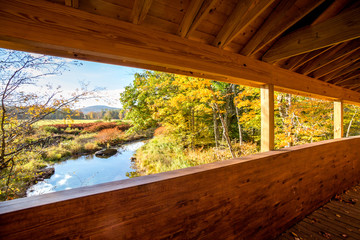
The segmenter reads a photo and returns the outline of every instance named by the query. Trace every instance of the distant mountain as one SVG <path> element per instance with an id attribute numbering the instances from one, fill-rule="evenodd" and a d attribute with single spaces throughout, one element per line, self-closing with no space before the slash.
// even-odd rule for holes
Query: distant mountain
<path id="1" fill-rule="evenodd" d="M 100 112 L 104 110 L 106 111 L 107 110 L 118 110 L 121 108 L 116 108 L 103 105 L 93 105 L 95 106 L 91 106 L 78 109 L 78 111 L 83 112 L 85 114 L 89 113 L 90 112 Z"/>

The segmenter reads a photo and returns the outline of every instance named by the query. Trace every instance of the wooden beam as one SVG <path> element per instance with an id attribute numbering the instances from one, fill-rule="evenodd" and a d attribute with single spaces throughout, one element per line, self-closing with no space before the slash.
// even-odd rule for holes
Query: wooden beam
<path id="1" fill-rule="evenodd" d="M 342 68 L 346 67 L 360 59 L 360 50 L 358 50 L 354 52 L 349 56 L 346 55 L 337 62 L 335 63 L 326 65 L 321 68 L 317 69 L 309 75 L 315 78 L 320 78 L 330 73 Z"/>
<path id="2" fill-rule="evenodd" d="M 342 138 L 343 136 L 343 102 L 341 101 L 334 101 L 334 138 Z"/>
<path id="3" fill-rule="evenodd" d="M 83 57 L 87 60 L 128 66 L 143 67 L 154 70 L 159 70 L 193 76 L 203 76 L 230 83 L 253 86 L 260 86 L 266 84 L 274 84 L 276 90 L 301 95 L 326 99 L 343 99 L 349 103 L 360 104 L 360 93 L 339 87 L 308 77 L 247 57 L 204 44 L 185 39 L 178 36 L 148 29 L 142 26 L 92 14 L 76 9 L 45 1 L 17 0 L 10 1 L 0 0 L 1 9 L 0 14 L 0 47 L 10 46 L 15 50 L 20 46 L 24 47 L 20 50 L 46 53 L 74 58 Z"/>
<path id="4" fill-rule="evenodd" d="M 360 49 L 360 39 L 356 39 L 352 41 L 340 44 L 332 49 L 322 54 L 317 58 L 307 64 L 306 67 L 302 68 L 300 72 L 298 73 L 307 74 L 308 74 L 324 66 L 332 63 L 342 58 L 351 54 L 357 50 Z"/>
<path id="5" fill-rule="evenodd" d="M 135 24 L 141 24 L 144 19 L 145 19 L 148 12 L 153 1 L 154 0 L 135 0 L 134 3 L 134 5 L 131 14 L 131 22 Z"/>
<path id="6" fill-rule="evenodd" d="M 320 79 L 328 82 L 336 78 L 344 76 L 344 75 L 354 71 L 358 69 L 360 69 L 360 61 L 358 61 L 347 67 L 339 70 L 337 71 L 332 72 L 332 73 L 325 76 Z"/>
<path id="7" fill-rule="evenodd" d="M 238 1 L 237 5 L 216 37 L 213 43 L 213 45 L 218 47 L 223 48 L 228 44 L 240 33 L 265 10 L 268 6 L 274 2 L 274 0 L 260 0 L 256 1 L 250 0 L 244 0 L 242 1 Z"/>
<path id="8" fill-rule="evenodd" d="M 68 6 L 75 8 L 79 8 L 79 0 L 65 0 L 65 5 Z"/>
<path id="9" fill-rule="evenodd" d="M 269 17 L 265 20 L 262 26 L 257 31 L 253 37 L 252 37 L 241 51 L 241 54 L 248 56 L 251 56 L 255 54 L 283 33 L 298 21 L 319 5 L 325 0 L 316 1 L 310 0 L 287 0 L 285 1 L 281 1 L 278 5 L 272 12 Z"/>
<path id="10" fill-rule="evenodd" d="M 296 70 L 308 62 L 312 60 L 323 53 L 324 52 L 333 47 L 327 47 L 325 48 L 319 49 L 314 51 L 296 56 L 292 57 L 288 63 L 286 64 L 288 65 L 282 66 L 286 69 L 292 70 Z"/>
<path id="11" fill-rule="evenodd" d="M 265 54 L 262 59 L 267 62 L 273 62 L 285 58 L 298 55 L 304 53 L 343 42 L 358 38 L 360 37 L 360 13 L 360 7 L 346 12 L 313 26 L 305 27 L 295 31 L 279 39 Z"/>
<path id="12" fill-rule="evenodd" d="M 274 87 L 272 84 L 268 84 L 261 87 L 261 152 L 263 152 L 270 151 L 274 149 Z"/>
<path id="13" fill-rule="evenodd" d="M 341 10 L 352 0 L 336 0 L 318 17 L 317 18 L 311 25 L 316 25 L 326 20 L 335 16 L 339 13 L 341 12 Z"/>
<path id="14" fill-rule="evenodd" d="M 214 5 L 215 1 L 217 0 L 192 0 L 186 12 L 178 30 L 178 35 L 182 37 L 188 37 L 191 33 L 191 32 L 195 30 L 199 24 L 209 12 Z"/>

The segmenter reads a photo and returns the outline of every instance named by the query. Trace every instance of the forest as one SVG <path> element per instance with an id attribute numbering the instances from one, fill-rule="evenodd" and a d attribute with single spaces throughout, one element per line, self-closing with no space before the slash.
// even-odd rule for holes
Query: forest
<path id="1" fill-rule="evenodd" d="M 260 89 L 247 87 L 205 79 L 201 79 L 160 72 L 146 71 L 135 74 L 133 84 L 127 87 L 120 97 L 125 113 L 126 119 L 131 120 L 133 126 L 130 131 L 137 131 L 156 127 L 154 139 L 137 151 L 137 167 L 142 174 L 148 174 L 171 170 L 216 161 L 252 154 L 260 151 Z M 333 102 L 283 93 L 275 92 L 275 149 L 287 147 L 329 139 L 333 138 Z M 351 105 L 345 105 L 344 114 L 344 121 L 345 137 L 359 134 L 360 126 L 358 113 L 359 107 Z"/>

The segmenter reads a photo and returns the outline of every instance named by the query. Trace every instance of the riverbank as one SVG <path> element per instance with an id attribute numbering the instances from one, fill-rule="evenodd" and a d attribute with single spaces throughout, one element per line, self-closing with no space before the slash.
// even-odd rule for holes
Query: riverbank
<path id="1" fill-rule="evenodd" d="M 127 173 L 135 170 L 132 167 L 132 163 L 131 159 L 136 150 L 145 143 L 142 141 L 135 141 L 131 143 L 124 144 L 116 148 L 117 154 L 114 155 L 105 159 L 104 158 L 96 157 L 94 154 L 83 156 L 76 158 L 72 158 L 53 164 L 52 166 L 55 170 L 55 174 L 51 176 L 51 178 L 37 183 L 29 188 L 27 192 L 28 196 L 32 196 L 51 192 L 86 186 L 124 179 L 128 178 Z"/>
<path id="2" fill-rule="evenodd" d="M 41 170 L 50 165 L 73 158 L 90 155 L 101 149 L 112 147 L 118 147 L 124 144 L 133 142 L 142 139 L 147 139 L 152 137 L 153 133 L 151 129 L 138 133 L 130 133 L 127 131 L 132 125 L 119 121 L 115 122 L 99 122 L 67 125 L 63 124 L 59 124 L 35 127 L 32 135 L 23 140 L 25 142 L 35 142 L 35 144 L 25 152 L 19 156 L 19 161 L 16 165 L 11 174 L 3 173 L 8 174 L 8 178 L 0 178 L 0 201 L 9 200 L 25 196 L 24 193 L 30 187 L 32 183 L 37 183 L 41 177 Z"/>

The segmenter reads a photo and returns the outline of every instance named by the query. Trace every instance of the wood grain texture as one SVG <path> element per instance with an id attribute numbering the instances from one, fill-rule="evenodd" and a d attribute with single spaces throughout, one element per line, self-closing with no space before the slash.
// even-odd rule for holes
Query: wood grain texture
<path id="1" fill-rule="evenodd" d="M 274 84 L 275 90 L 279 90 L 328 99 L 342 99 L 350 103 L 360 104 L 360 93 L 338 87 L 259 61 L 204 44 L 181 38 L 181 37 L 151 30 L 145 27 L 96 15 L 79 10 L 44 1 L 17 0 L 11 1 L 0 0 L 0 38 L 1 42 L 26 43 L 30 51 L 45 51 L 53 48 L 53 53 L 74 58 L 78 56 L 86 56 L 87 60 L 107 62 L 109 63 L 136 67 L 147 66 L 151 69 L 163 69 L 168 72 L 180 72 L 188 75 L 203 76 L 212 76 L 225 82 L 254 86 L 255 85 Z"/>
<path id="2" fill-rule="evenodd" d="M 308 74 L 326 65 L 333 63 L 336 65 L 334 62 L 351 54 L 357 50 L 360 49 L 360 39 L 355 39 L 355 40 L 348 42 L 342 43 L 326 52 L 322 54 L 317 58 L 310 62 L 303 68 L 302 68 L 300 73 L 304 74 Z"/>
<path id="3" fill-rule="evenodd" d="M 245 0 L 243 1 L 239 1 L 232 13 L 227 20 L 214 40 L 213 45 L 218 47 L 223 48 L 227 45 L 253 21 L 275 1 L 273 0 L 255 0 L 257 1 L 249 0 Z"/>
<path id="4" fill-rule="evenodd" d="M 315 78 L 320 78 L 331 73 L 344 68 L 359 60 L 360 60 L 360 49 L 356 50 L 358 51 L 353 52 L 350 54 L 349 55 L 347 54 L 335 62 L 331 64 L 325 65 L 322 67 L 312 72 L 310 75 L 311 76 Z"/>
<path id="5" fill-rule="evenodd" d="M 272 239 L 296 222 L 326 202 L 334 195 L 355 184 L 360 179 L 360 136 L 343 139 L 331 140 L 284 149 L 170 172 L 58 192 L 0 203 L 0 219 L 1 225 L 0 238 L 9 240 L 14 239 L 260 239 Z"/>
<path id="6" fill-rule="evenodd" d="M 182 37 L 188 37 L 197 27 L 209 12 L 216 2 L 216 0 L 195 0 L 191 1 L 187 11 L 186 12 L 178 30 L 178 34 Z"/>
<path id="7" fill-rule="evenodd" d="M 286 0 L 280 2 L 278 6 L 274 9 L 270 15 L 266 20 L 262 26 L 258 29 L 256 33 L 244 47 L 241 51 L 241 54 L 248 56 L 252 55 L 256 53 L 283 33 L 294 24 L 315 8 L 323 2 L 323 0 L 315 2 L 311 0 Z"/>
<path id="8" fill-rule="evenodd" d="M 303 220 L 289 229 L 276 239 L 279 240 L 291 239 L 294 240 L 296 236 L 299 239 L 353 239 L 351 240 L 360 239 L 360 202 L 358 201 L 360 198 L 360 186 L 358 185 L 337 196 L 325 205 L 308 216 Z"/>
<path id="9" fill-rule="evenodd" d="M 334 104 L 334 138 L 341 138 L 343 137 L 344 129 L 343 123 L 344 111 L 343 102 L 341 101 L 335 101 Z"/>
<path id="10" fill-rule="evenodd" d="M 265 54 L 262 59 L 267 62 L 273 62 L 285 58 L 308 52 L 321 48 L 350 40 L 355 39 L 360 37 L 360 16 L 359 14 L 360 8 L 356 8 L 338 15 L 316 25 L 302 28 L 280 38 L 276 42 Z"/>
<path id="11" fill-rule="evenodd" d="M 270 151 L 274 149 L 274 94 L 274 86 L 270 84 L 267 85 L 263 86 L 262 86 L 260 90 L 261 92 L 261 152 L 263 152 Z"/>
<path id="12" fill-rule="evenodd" d="M 325 76 L 320 79 L 328 82 L 333 79 L 344 76 L 344 75 L 352 72 L 358 70 L 356 69 L 360 69 L 360 61 L 358 61 L 343 69 L 341 69 L 337 71 L 332 72 L 332 73 Z"/>
<path id="13" fill-rule="evenodd" d="M 150 8 L 153 1 L 154 0 L 135 0 L 131 15 L 131 21 L 135 24 L 141 24 L 142 22 L 145 18 Z"/>

